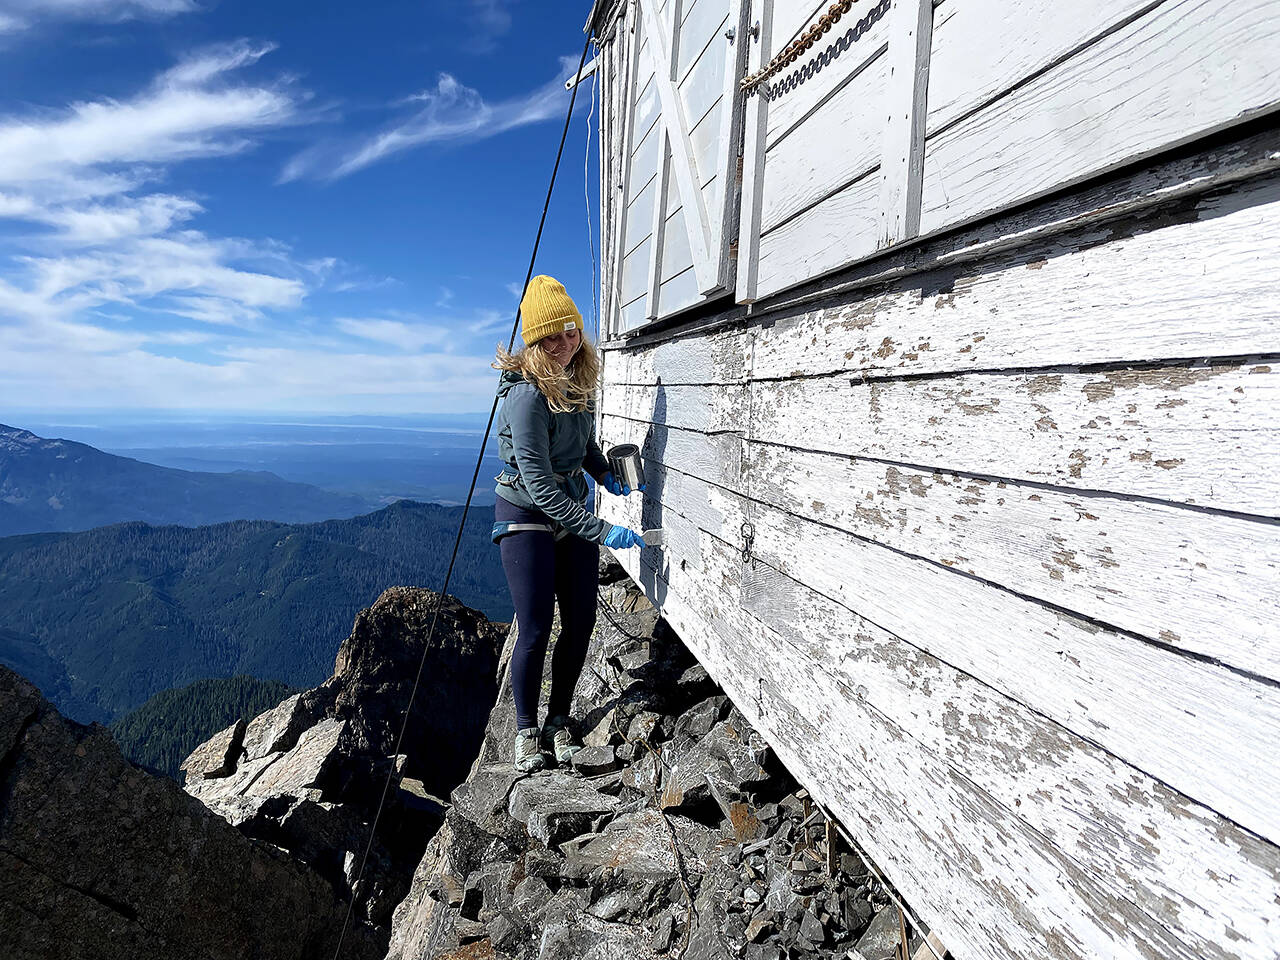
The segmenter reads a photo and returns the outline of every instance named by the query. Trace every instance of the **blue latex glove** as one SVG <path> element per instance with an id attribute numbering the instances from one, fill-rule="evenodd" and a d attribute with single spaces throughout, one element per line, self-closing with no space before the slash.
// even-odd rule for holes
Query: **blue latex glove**
<path id="1" fill-rule="evenodd" d="M 601 482 L 613 495 L 629 495 L 632 491 L 628 485 L 624 485 L 619 482 L 611 471 L 607 471 L 604 475 Z M 643 492 L 646 488 L 646 484 L 641 484 L 637 489 Z"/>
<path id="2" fill-rule="evenodd" d="M 611 528 L 604 541 L 605 545 L 613 549 L 625 549 L 638 546 L 643 547 L 644 541 L 641 535 L 625 527 L 615 525 Z"/>

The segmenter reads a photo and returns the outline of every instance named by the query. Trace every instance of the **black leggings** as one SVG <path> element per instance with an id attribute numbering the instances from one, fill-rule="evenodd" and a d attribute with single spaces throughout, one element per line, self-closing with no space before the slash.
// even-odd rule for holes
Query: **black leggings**
<path id="1" fill-rule="evenodd" d="M 555 601 L 560 605 L 561 630 L 552 655 L 552 680 L 547 718 L 569 714 L 573 693 L 585 659 L 590 636 L 595 625 L 598 582 L 598 545 L 569 533 L 557 541 L 549 531 L 522 531 L 504 535 L 499 542 L 502 562 L 518 622 L 519 635 L 510 666 L 518 729 L 538 726 L 537 712 L 545 654 L 552 627 Z M 550 524 L 548 518 L 540 512 L 521 509 L 498 496 L 495 507 L 495 519 L 500 522 Z"/>

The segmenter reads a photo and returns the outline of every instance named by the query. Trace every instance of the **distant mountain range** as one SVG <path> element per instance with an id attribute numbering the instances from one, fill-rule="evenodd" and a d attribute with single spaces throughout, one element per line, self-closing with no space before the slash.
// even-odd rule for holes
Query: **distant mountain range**
<path id="1" fill-rule="evenodd" d="M 301 525 L 247 520 L 194 528 L 127 523 L 76 533 L 39 533 L 0 539 L 0 661 L 32 679 L 64 713 L 80 721 L 109 721 L 133 709 L 158 692 L 205 678 L 244 674 L 297 687 L 311 687 L 330 675 L 336 650 L 350 631 L 355 614 L 391 585 L 441 586 L 463 509 L 402 500 L 379 511 L 354 518 Z M 489 541 L 493 508 L 472 508 L 449 592 L 494 620 L 510 620 L 511 607 L 496 548 Z"/>
<path id="2" fill-rule="evenodd" d="M 214 473 L 173 469 L 110 454 L 84 444 L 65 440 L 41 438 L 26 430 L 0 424 L 0 536 L 51 531 L 79 531 L 124 521 L 194 526 L 244 519 L 268 519 L 286 522 L 303 522 L 355 516 L 377 506 L 361 497 L 330 492 L 307 484 L 289 482 L 269 472 L 245 471 Z"/>

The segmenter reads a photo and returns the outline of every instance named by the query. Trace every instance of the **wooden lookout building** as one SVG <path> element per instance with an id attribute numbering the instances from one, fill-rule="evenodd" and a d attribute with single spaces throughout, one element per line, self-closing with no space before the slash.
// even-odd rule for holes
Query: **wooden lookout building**
<path id="1" fill-rule="evenodd" d="M 636 528 L 664 527 L 666 544 L 619 555 L 668 620 L 816 798 L 869 853 L 923 920 L 959 958 L 1214 960 L 1280 957 L 1280 127 L 1280 1 L 1256 0 L 877 0 L 770 0 L 598 0 L 587 27 L 598 40 L 602 234 L 602 444 L 640 443 L 650 481 L 644 498 L 600 498 L 601 515 Z"/>

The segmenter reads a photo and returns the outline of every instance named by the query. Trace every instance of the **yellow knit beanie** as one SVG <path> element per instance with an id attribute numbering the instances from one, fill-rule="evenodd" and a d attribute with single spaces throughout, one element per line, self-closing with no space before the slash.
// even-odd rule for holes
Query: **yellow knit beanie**
<path id="1" fill-rule="evenodd" d="M 562 283 L 549 276 L 539 275 L 531 278 L 521 303 L 521 334 L 526 345 L 530 345 L 548 336 L 576 328 L 585 331 L 581 315 L 573 301 L 567 294 Z"/>

